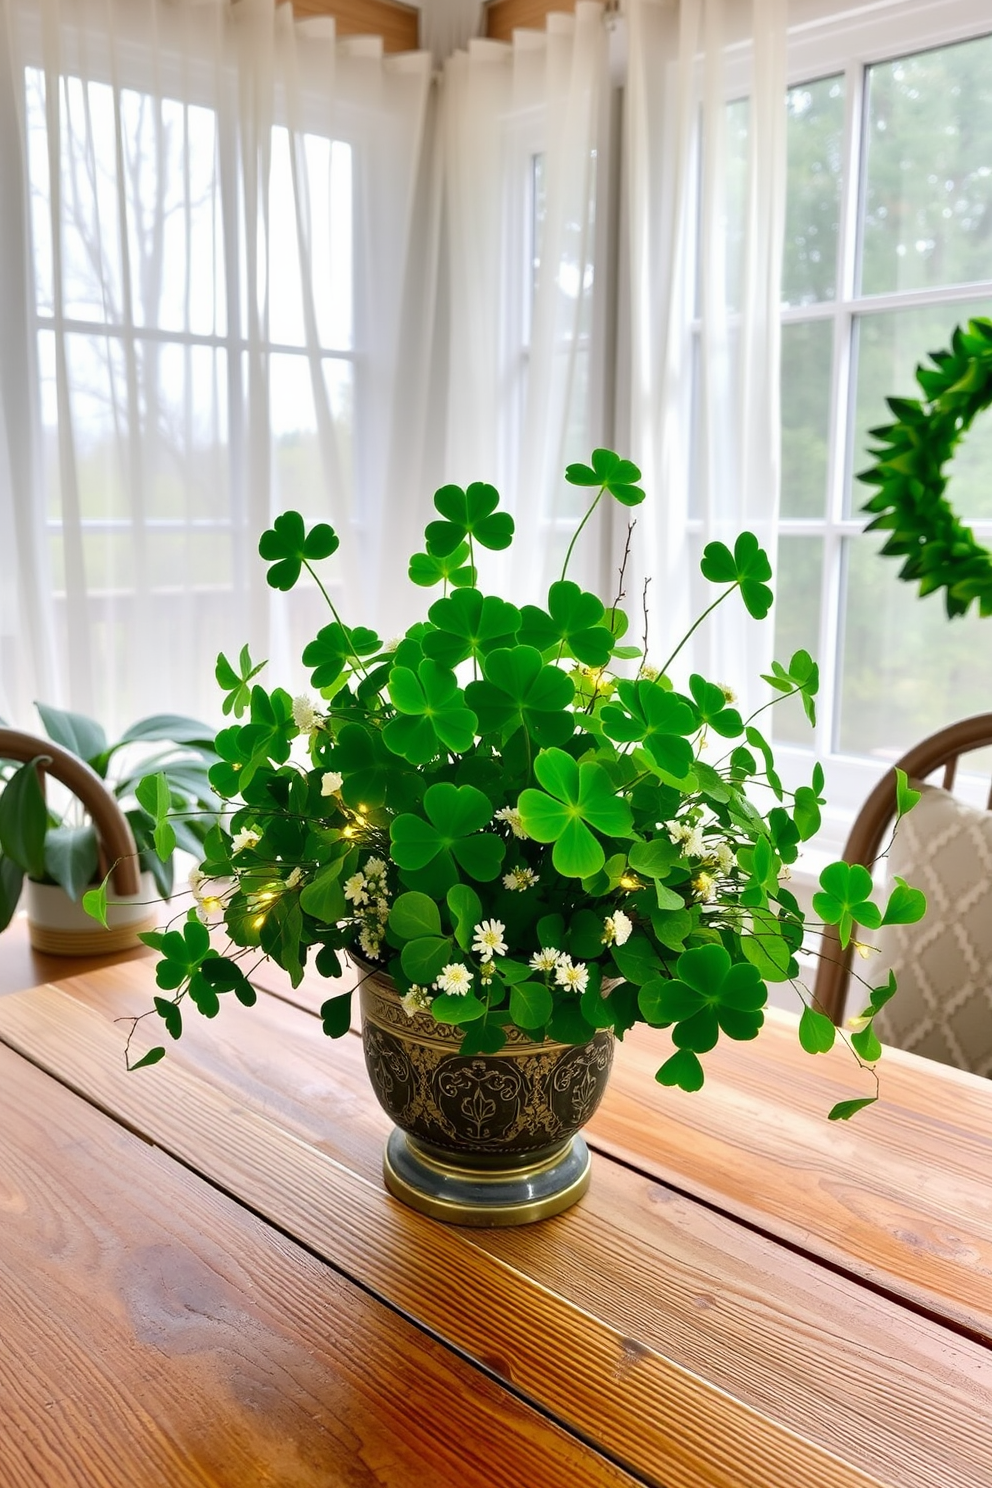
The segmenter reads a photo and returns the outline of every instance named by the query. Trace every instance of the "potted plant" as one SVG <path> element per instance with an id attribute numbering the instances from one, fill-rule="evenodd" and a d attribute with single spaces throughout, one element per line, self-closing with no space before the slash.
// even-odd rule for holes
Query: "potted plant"
<path id="1" fill-rule="evenodd" d="M 518 1223 L 558 1211 L 580 1195 L 588 1179 L 588 1154 L 578 1132 L 600 1099 L 615 1040 L 640 1021 L 659 1029 L 659 1082 L 695 1091 L 704 1081 L 701 1059 L 721 1036 L 746 1042 L 759 1034 L 769 982 L 792 981 L 803 1008 L 798 1037 L 811 1053 L 831 1047 L 836 1031 L 801 983 L 804 913 L 787 886 L 788 866 L 820 824 L 822 769 L 793 793 L 782 788 L 768 740 L 725 689 L 697 674 L 678 692 L 667 674 L 684 640 L 659 667 L 627 640 L 628 618 L 567 577 L 575 541 L 602 500 L 640 504 L 639 470 L 610 451 L 596 450 L 589 465 L 570 465 L 565 478 L 593 495 L 545 604 L 517 607 L 479 587 L 479 556 L 510 545 L 514 525 L 489 484 L 441 488 L 423 549 L 409 561 L 412 583 L 442 591 L 396 644 L 341 619 L 315 568 L 339 547 L 333 529 L 285 512 L 259 540 L 270 586 L 288 591 L 306 569 L 325 593 L 330 617 L 304 651 L 312 695 L 264 689 L 246 649 L 236 669 L 222 655 L 216 671 L 235 721 L 218 733 L 210 782 L 232 814 L 210 830 L 192 885 L 196 901 L 181 926 L 143 937 L 161 952 L 155 1010 L 173 1039 L 182 1033 L 184 1004 L 212 1018 L 226 993 L 250 1005 L 255 958 L 272 957 L 298 984 L 306 964 L 337 980 L 344 950 L 358 968 L 367 1063 L 378 1097 L 397 1124 L 384 1157 L 388 1188 L 421 1210 L 462 1223 Z M 924 897 L 899 883 L 884 909 L 872 902 L 868 873 L 837 862 L 823 872 L 814 911 L 849 941 L 856 927 L 918 919 Z M 759 620 L 772 606 L 768 558 L 747 532 L 734 545 L 709 544 L 701 571 L 720 590 L 710 609 L 735 597 Z M 798 696 L 813 720 L 818 668 L 803 650 L 765 678 L 777 697 Z M 870 988 L 861 1028 L 847 1040 L 867 1068 L 881 1053 L 870 1022 L 895 987 Z M 339 1038 L 352 1026 L 352 990 L 339 981 L 321 1009 L 325 1033 Z M 829 1115 L 844 1119 L 876 1097 L 841 1102 Z M 149 1065 L 166 1053 L 160 1044 L 129 1066 Z M 914 798 L 900 781 L 900 810 Z"/>
<path id="2" fill-rule="evenodd" d="M 105 953 L 138 944 L 138 933 L 155 923 L 157 896 L 168 899 L 173 887 L 172 849 L 178 844 L 198 858 L 218 804 L 206 774 L 215 757 L 210 729 L 194 720 L 174 715 L 158 715 L 136 722 L 113 744 L 100 725 L 83 715 L 36 704 L 48 739 L 0 728 L 0 932 L 7 927 L 17 907 L 26 877 L 29 935 L 36 949 L 65 954 Z M 79 904 L 85 891 L 105 873 L 108 860 L 114 863 L 116 897 L 112 923 L 101 929 Z M 161 830 L 146 805 L 157 805 L 157 780 L 144 781 L 150 765 L 158 767 L 174 810 L 196 809 L 197 815 Z M 57 778 L 69 795 L 61 810 L 46 800 L 45 777 Z"/>

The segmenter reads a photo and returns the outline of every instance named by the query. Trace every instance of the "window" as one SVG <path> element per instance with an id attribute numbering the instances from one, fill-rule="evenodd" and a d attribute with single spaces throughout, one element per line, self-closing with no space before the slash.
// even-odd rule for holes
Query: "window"
<path id="1" fill-rule="evenodd" d="M 216 108 L 65 73 L 57 78 L 58 99 L 46 99 L 46 74 L 31 66 L 24 73 L 35 280 L 34 328 L 39 376 L 48 555 L 61 635 L 85 605 L 95 713 L 124 720 L 144 708 L 135 632 L 180 638 L 184 644 L 154 647 L 162 695 L 189 693 L 188 662 L 198 637 L 210 636 L 204 683 L 218 649 L 240 644 L 250 628 L 244 581 L 259 532 L 276 510 L 295 505 L 310 519 L 327 518 L 327 490 L 350 514 L 355 357 L 353 310 L 352 148 L 347 142 L 274 124 L 271 130 L 266 201 L 251 219 L 232 150 Z M 306 636 L 320 610 L 303 586 L 285 606 L 291 630 Z M 217 704 L 208 691 L 196 704 L 211 714 Z"/>
<path id="2" fill-rule="evenodd" d="M 861 506 L 869 491 L 855 477 L 868 463 L 869 429 L 889 421 L 885 396 L 919 394 L 913 373 L 927 352 L 947 346 L 953 327 L 973 315 L 992 315 L 992 36 L 979 36 L 894 57 L 849 63 L 846 69 L 792 88 L 788 96 L 788 186 L 782 318 L 782 482 L 776 642 L 777 655 L 804 646 L 820 659 L 822 677 L 816 753 L 889 761 L 938 726 L 991 706 L 992 666 L 986 621 L 949 621 L 937 596 L 924 600 L 898 578 L 898 561 L 879 557 L 880 536 L 865 533 Z M 992 541 L 992 422 L 977 423 L 955 462 L 950 495 L 979 536 Z M 776 734 L 784 743 L 811 746 L 801 717 L 787 707 L 778 711 Z M 864 796 L 865 773 L 839 770 L 850 782 L 849 805 Z"/>

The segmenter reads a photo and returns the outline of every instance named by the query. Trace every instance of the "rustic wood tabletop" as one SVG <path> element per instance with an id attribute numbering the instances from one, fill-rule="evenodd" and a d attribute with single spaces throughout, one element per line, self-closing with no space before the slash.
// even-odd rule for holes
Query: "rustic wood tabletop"
<path id="1" fill-rule="evenodd" d="M 0 1215 L 0 1480 L 5 1488 L 142 1488 L 154 1485 L 522 1485 L 649 1484 L 667 1488 L 988 1488 L 992 1480 L 992 1084 L 908 1055 L 885 1052 L 882 1102 L 846 1125 L 825 1122 L 833 1101 L 860 1091 L 856 1064 L 841 1050 L 812 1059 L 797 1047 L 794 1018 L 773 1013 L 757 1044 L 714 1051 L 698 1095 L 662 1089 L 652 1078 L 664 1052 L 645 1029 L 623 1041 L 605 1101 L 586 1134 L 594 1153 L 593 1187 L 577 1208 L 537 1226 L 494 1231 L 448 1228 L 401 1207 L 381 1187 L 381 1149 L 390 1125 L 370 1092 L 357 1036 L 329 1043 L 313 1013 L 328 987 L 269 980 L 255 1008 L 226 1007 L 210 1025 L 197 1018 L 159 1066 L 126 1074 L 123 1019 L 150 1006 L 153 966 L 136 959 L 0 998 Z"/>

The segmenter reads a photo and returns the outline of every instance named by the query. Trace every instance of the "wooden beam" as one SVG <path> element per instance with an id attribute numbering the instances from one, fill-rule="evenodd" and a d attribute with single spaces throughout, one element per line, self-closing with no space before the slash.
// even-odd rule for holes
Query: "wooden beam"
<path id="1" fill-rule="evenodd" d="M 293 0 L 294 13 L 299 18 L 328 15 L 335 19 L 338 36 L 377 35 L 382 37 L 385 53 L 418 50 L 420 9 L 391 0 Z"/>
<path id="2" fill-rule="evenodd" d="M 514 30 L 519 28 L 544 29 L 546 15 L 552 11 L 571 13 L 574 9 L 574 0 L 489 0 L 485 12 L 485 36 L 494 39 L 511 41 Z"/>

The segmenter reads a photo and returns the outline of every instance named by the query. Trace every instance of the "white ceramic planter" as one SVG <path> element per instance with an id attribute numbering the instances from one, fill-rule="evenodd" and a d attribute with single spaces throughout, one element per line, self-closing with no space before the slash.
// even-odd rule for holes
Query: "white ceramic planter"
<path id="1" fill-rule="evenodd" d="M 140 893 L 130 896 L 115 896 L 112 887 L 108 895 L 108 930 L 87 915 L 80 904 L 73 901 L 60 886 L 41 883 L 28 879 L 26 883 L 26 902 L 30 942 L 35 949 L 46 953 L 77 956 L 110 954 L 137 946 L 139 933 L 155 928 L 158 922 L 160 901 L 151 874 L 142 874 Z"/>

